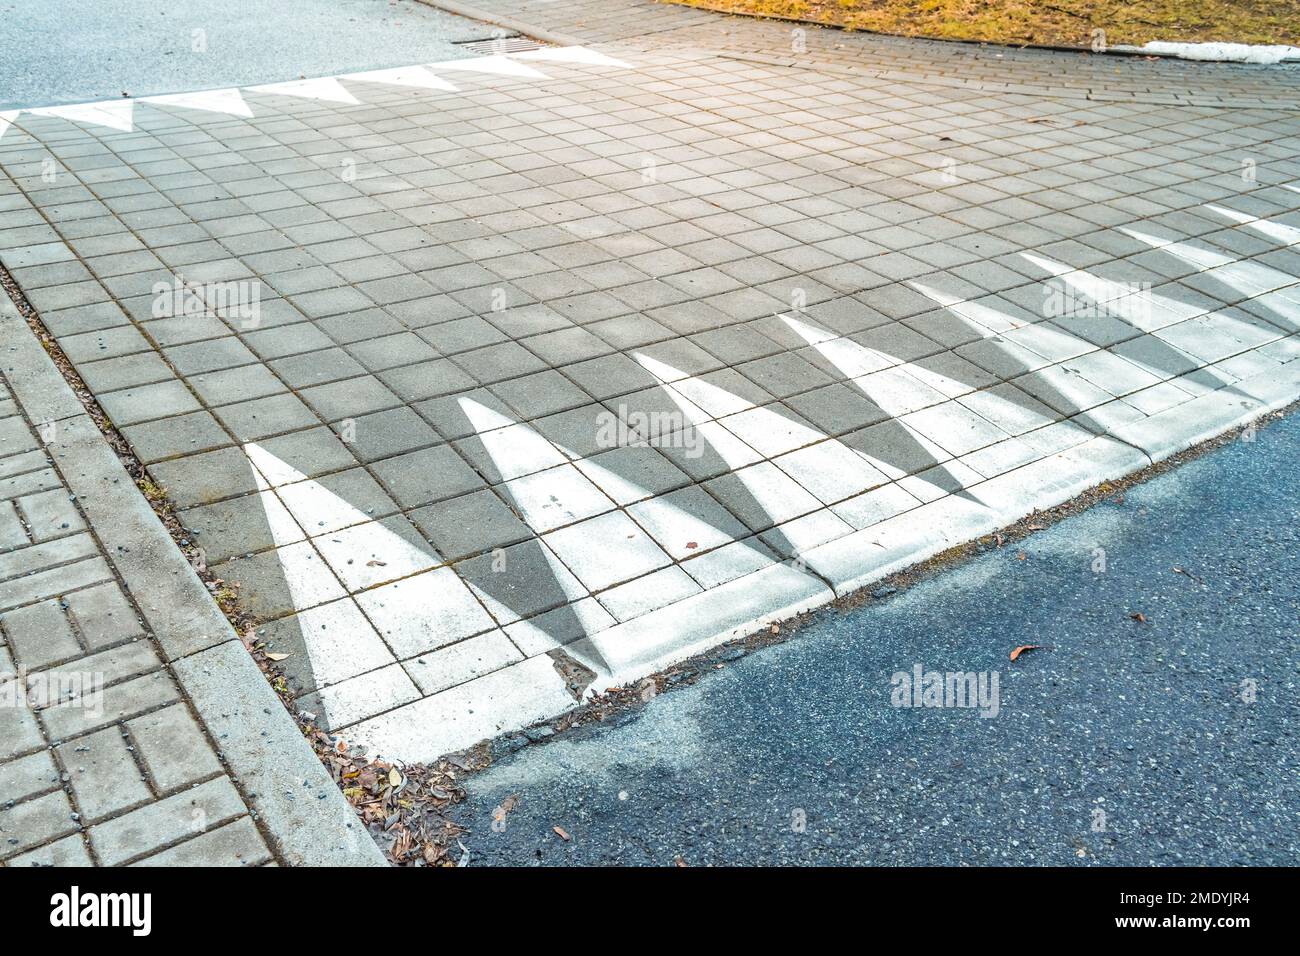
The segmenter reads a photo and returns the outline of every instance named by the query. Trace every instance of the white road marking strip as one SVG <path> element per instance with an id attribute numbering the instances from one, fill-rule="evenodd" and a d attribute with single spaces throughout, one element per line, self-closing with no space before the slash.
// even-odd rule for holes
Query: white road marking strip
<path id="1" fill-rule="evenodd" d="M 416 66 L 341 74 L 340 79 L 379 83 L 426 89 L 457 92 L 459 88 L 434 74 L 424 66 Z"/>
<path id="2" fill-rule="evenodd" d="M 247 87 L 246 89 L 253 92 L 288 96 L 353 105 L 360 103 L 335 77 L 318 78 Z"/>
<path id="3" fill-rule="evenodd" d="M 1300 244 L 1300 228 L 1273 222 L 1213 204 L 1206 204 L 1206 208 L 1251 229 L 1288 246 Z"/>
<path id="4" fill-rule="evenodd" d="M 134 128 L 132 120 L 134 101 L 128 98 L 118 100 L 31 109 L 25 111 L 40 116 L 57 117 L 75 122 L 103 126 L 124 132 L 131 132 Z"/>
<path id="5" fill-rule="evenodd" d="M 228 88 L 178 94 L 144 97 L 140 101 L 158 105 L 173 106 L 250 118 L 254 115 L 238 88 Z"/>
<path id="6" fill-rule="evenodd" d="M 431 69 L 463 71 L 527 78 L 548 78 L 545 74 L 525 64 L 506 56 L 495 55 L 482 57 L 443 61 L 426 65 Z"/>
<path id="7" fill-rule="evenodd" d="M 515 58 L 543 60 L 632 69 L 631 64 L 591 49 L 580 46 L 570 46 L 566 47 L 544 47 L 539 49 L 512 54 Z"/>
<path id="8" fill-rule="evenodd" d="M 1155 248 L 1169 253 L 1198 268 L 1201 272 L 1222 281 L 1249 299 L 1300 283 L 1295 277 L 1259 263 L 1239 260 L 1214 250 L 1199 248 L 1187 243 L 1165 239 L 1125 227 L 1121 231 Z"/>
<path id="9" fill-rule="evenodd" d="M 459 93 L 458 87 L 433 73 L 432 69 L 451 70 L 534 79 L 550 79 L 547 75 L 516 58 L 631 69 L 632 65 L 585 47 L 545 48 L 509 56 L 496 55 L 282 82 L 243 87 L 247 91 L 290 96 L 358 106 L 360 102 L 338 80 L 345 79 Z M 0 112 L 0 138 L 21 113 L 62 118 L 77 122 L 104 126 L 125 132 L 133 132 L 133 98 L 7 111 Z M 138 100 L 162 106 L 174 106 L 251 118 L 255 114 L 243 99 L 239 87 L 143 97 Z"/>

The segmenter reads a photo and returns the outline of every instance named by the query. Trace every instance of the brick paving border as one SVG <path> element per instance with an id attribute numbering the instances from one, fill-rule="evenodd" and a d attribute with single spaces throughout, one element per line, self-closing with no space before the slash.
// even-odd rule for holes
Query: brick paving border
<path id="1" fill-rule="evenodd" d="M 7 392 L 0 406 L 0 630 L 0 790 L 0 860 L 6 865 L 172 865 L 257 864 L 380 865 L 383 858 L 245 649 L 7 295 L 0 297 L 0 378 Z"/>

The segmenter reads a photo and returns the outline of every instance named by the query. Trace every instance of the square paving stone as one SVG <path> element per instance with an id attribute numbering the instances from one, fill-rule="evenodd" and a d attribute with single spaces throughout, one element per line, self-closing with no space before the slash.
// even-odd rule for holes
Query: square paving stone
<path id="1" fill-rule="evenodd" d="M 197 411 L 201 407 L 181 381 L 172 380 L 151 385 L 146 385 L 98 396 L 100 405 L 116 425 L 120 426 Z"/>
<path id="2" fill-rule="evenodd" d="M 164 459 L 216 449 L 231 444 L 230 438 L 208 411 L 199 411 L 191 413 L 122 428 L 122 432 L 139 458 L 147 465 Z"/>
<path id="3" fill-rule="evenodd" d="M 515 410 L 518 419 L 527 421 L 589 404 L 589 396 L 553 369 L 501 382 L 491 386 L 491 391 L 496 394 Z"/>
<path id="4" fill-rule="evenodd" d="M 293 690 L 300 694 L 338 683 L 394 662 L 392 653 L 351 597 L 317 606 L 260 626 L 256 631 L 270 653 L 287 655 L 280 663 Z"/>
<path id="5" fill-rule="evenodd" d="M 306 352 L 329 348 L 333 344 L 331 339 L 308 322 L 300 322 L 293 325 L 273 328 L 263 328 L 245 332 L 242 337 L 244 341 L 259 358 L 266 361 Z"/>
<path id="6" fill-rule="evenodd" d="M 361 593 L 356 599 L 398 659 L 405 660 L 492 629 L 496 624 L 459 576 L 451 568 L 440 568 Z"/>
<path id="7" fill-rule="evenodd" d="M 372 469 L 379 479 L 402 507 L 408 509 L 451 498 L 486 487 L 484 481 L 461 457 L 451 446 L 443 444 L 375 462 Z"/>
<path id="8" fill-rule="evenodd" d="M 762 462 L 715 478 L 704 484 L 709 492 L 752 530 L 757 532 L 823 508 L 819 501 L 787 475 L 770 462 Z"/>
<path id="9" fill-rule="evenodd" d="M 425 342 L 409 331 L 356 343 L 348 346 L 348 352 L 371 371 L 378 371 L 438 358 L 438 353 Z"/>
<path id="10" fill-rule="evenodd" d="M 401 400 L 372 375 L 360 377 L 304 389 L 298 393 L 324 419 L 332 422 L 402 405 Z"/>
<path id="11" fill-rule="evenodd" d="M 444 395 L 448 395 L 473 389 L 476 384 L 474 380 L 448 359 L 437 359 L 380 371 L 377 377 L 405 402 L 413 402 Z"/>
<path id="12" fill-rule="evenodd" d="M 177 516 L 186 529 L 194 533 L 194 540 L 203 550 L 208 564 L 216 564 L 236 556 L 262 551 L 280 545 L 293 543 L 304 538 L 304 533 L 275 494 L 267 491 L 180 511 Z"/>
<path id="13" fill-rule="evenodd" d="M 548 534 L 544 539 L 572 572 L 592 591 L 598 591 L 648 573 L 671 563 L 669 556 L 638 526 L 625 513 L 614 511 Z"/>
<path id="14" fill-rule="evenodd" d="M 320 554 L 307 542 L 300 542 L 246 557 L 239 557 L 213 567 L 211 571 L 228 583 L 238 585 L 239 599 L 252 613 L 265 620 L 281 617 L 344 597 L 346 592 Z"/>
<path id="15" fill-rule="evenodd" d="M 631 505 L 626 511 L 641 527 L 645 528 L 659 545 L 676 560 L 684 560 L 748 536 L 748 529 L 699 486 L 692 486 Z"/>
<path id="16" fill-rule="evenodd" d="M 588 597 L 588 592 L 551 550 L 539 540 L 533 539 L 498 551 L 490 552 L 457 564 L 455 570 L 470 587 L 500 624 L 506 624 L 569 604 Z"/>
<path id="17" fill-rule="evenodd" d="M 187 380 L 204 401 L 210 405 L 220 405 L 249 400 L 286 391 L 286 387 L 267 367 L 260 365 L 249 365 L 238 368 L 190 376 Z"/>
<path id="18" fill-rule="evenodd" d="M 276 493 L 299 526 L 311 536 L 332 532 L 346 527 L 393 514 L 397 506 L 374 478 L 361 468 L 353 468 L 314 479 L 279 486 Z"/>
<path id="19" fill-rule="evenodd" d="M 241 442 L 253 441 L 274 435 L 319 425 L 321 420 L 296 396 L 287 392 L 220 407 L 214 411 L 217 417 Z"/>
<path id="20" fill-rule="evenodd" d="M 575 461 L 576 467 L 607 495 L 621 506 L 679 488 L 690 483 L 691 479 L 658 450 L 648 445 L 626 445 Z"/>
<path id="21" fill-rule="evenodd" d="M 266 439 L 256 444 L 261 453 L 257 458 L 258 467 L 272 487 L 306 478 L 312 478 L 358 464 L 357 459 L 338 435 L 328 428 L 323 426 Z"/>
<path id="22" fill-rule="evenodd" d="M 164 382 L 174 378 L 174 374 L 157 353 L 145 353 L 80 364 L 77 369 L 84 382 L 97 394 L 151 383 Z"/>
<path id="23" fill-rule="evenodd" d="M 351 593 L 431 568 L 443 562 L 434 547 L 428 543 L 403 515 L 396 515 L 384 519 L 358 524 L 311 539 Z"/>
<path id="24" fill-rule="evenodd" d="M 492 490 L 484 489 L 473 493 L 435 503 L 412 512 L 410 517 L 447 560 L 454 561 L 527 540 L 534 533 Z"/>
<path id="25" fill-rule="evenodd" d="M 441 440 L 437 433 L 410 408 L 400 407 L 358 417 L 351 422 L 350 433 L 344 433 L 353 452 L 363 461 L 373 461 L 434 444 Z"/>
<path id="26" fill-rule="evenodd" d="M 230 368 L 255 362 L 258 358 L 238 339 L 231 336 L 219 339 L 172 347 L 162 350 L 168 361 L 180 374 L 185 376 Z"/>
<path id="27" fill-rule="evenodd" d="M 642 366 L 624 354 L 613 354 L 587 361 L 564 366 L 561 371 L 597 400 L 603 400 L 655 385 L 657 381 Z"/>
<path id="28" fill-rule="evenodd" d="M 545 369 L 544 363 L 517 343 L 507 342 L 454 355 L 453 360 L 465 371 L 480 383 L 486 385 Z"/>
<path id="29" fill-rule="evenodd" d="M 443 355 L 451 355 L 506 341 L 508 336 L 479 316 L 467 316 L 422 328 L 419 335 Z"/>
<path id="30" fill-rule="evenodd" d="M 179 507 L 203 504 L 258 490 L 254 470 L 246 455 L 237 448 L 226 448 L 156 463 L 148 469 L 154 480 L 163 487 L 173 502 Z"/>
<path id="31" fill-rule="evenodd" d="M 293 389 L 302 389 L 365 374 L 367 370 L 342 348 L 331 348 L 289 356 L 270 362 L 270 368 Z"/>
<path id="32" fill-rule="evenodd" d="M 484 407 L 508 420 L 514 421 L 514 413 L 501 399 L 487 389 L 479 388 L 472 391 L 439 397 L 422 402 L 414 406 L 417 412 L 436 429 L 445 440 L 461 439 L 475 434 L 478 430 L 466 411 L 467 403 L 471 402 Z"/>

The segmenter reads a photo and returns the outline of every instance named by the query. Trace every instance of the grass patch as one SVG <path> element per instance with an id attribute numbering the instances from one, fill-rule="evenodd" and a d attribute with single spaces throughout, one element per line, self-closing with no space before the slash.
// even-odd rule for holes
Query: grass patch
<path id="1" fill-rule="evenodd" d="M 732 13 L 787 18 L 854 29 L 909 36 L 1008 43 L 1091 47 L 1094 30 L 1104 30 L 1106 45 L 1140 45 L 1153 40 L 1188 42 L 1212 41 L 1295 45 L 1300 37 L 1300 4 L 1289 0 L 1080 0 L 838 0 L 670 0 L 681 4 Z"/>

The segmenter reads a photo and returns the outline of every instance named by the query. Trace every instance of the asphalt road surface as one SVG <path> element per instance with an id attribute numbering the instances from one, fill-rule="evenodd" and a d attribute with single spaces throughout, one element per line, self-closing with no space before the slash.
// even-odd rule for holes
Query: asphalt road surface
<path id="1" fill-rule="evenodd" d="M 585 727 L 518 750 L 471 780 L 469 800 L 460 808 L 470 864 L 1155 864 L 1294 864 L 1298 840 L 1297 634 L 1300 627 L 1300 417 L 1293 416 L 1128 492 L 1121 503 L 1109 502 L 849 614 L 827 609 L 790 641 L 709 670 L 696 685 L 663 694 L 616 726 Z M 894 707 L 892 676 L 919 665 L 925 670 L 999 673 L 997 716 L 982 717 L 978 709 Z M 495 830 L 492 813 L 511 794 L 519 801 Z M 1045 645 L 1010 662 L 1009 651 L 1023 644 Z"/>
<path id="2" fill-rule="evenodd" d="M 440 12 L 415 0 L 88 0 L 0 0 L 0 110 L 96 101 L 128 94 L 139 96 L 257 84 L 438 61 L 472 55 L 451 41 L 492 38 L 496 28 Z"/>

